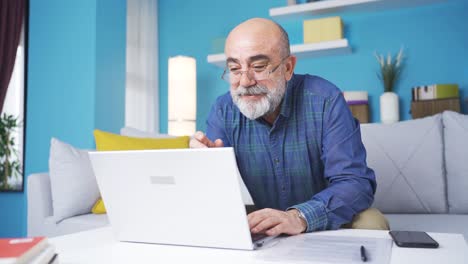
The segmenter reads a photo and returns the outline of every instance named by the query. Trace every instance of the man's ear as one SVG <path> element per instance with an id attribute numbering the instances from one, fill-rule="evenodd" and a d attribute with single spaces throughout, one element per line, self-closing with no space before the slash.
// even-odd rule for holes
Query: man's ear
<path id="1" fill-rule="evenodd" d="M 285 76 L 286 81 L 288 81 L 291 79 L 294 72 L 295 67 L 297 60 L 296 56 L 292 55 L 290 55 L 286 60 L 285 65 L 286 69 Z"/>

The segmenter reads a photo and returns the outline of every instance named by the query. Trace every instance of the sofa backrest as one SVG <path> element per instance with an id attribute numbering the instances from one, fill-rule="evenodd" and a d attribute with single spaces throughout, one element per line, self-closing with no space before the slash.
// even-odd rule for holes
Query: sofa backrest
<path id="1" fill-rule="evenodd" d="M 361 124 L 361 131 L 362 139 L 367 151 L 367 165 L 375 171 L 377 183 L 377 189 L 373 206 L 385 213 L 448 213 L 447 190 L 443 152 L 444 151 L 443 140 L 442 113 L 427 118 L 404 121 L 392 124 Z"/>
<path id="2" fill-rule="evenodd" d="M 468 115 L 464 115 L 450 111 L 443 112 L 444 138 L 444 148 L 447 179 L 448 200 L 449 210 L 450 213 L 468 213 Z"/>

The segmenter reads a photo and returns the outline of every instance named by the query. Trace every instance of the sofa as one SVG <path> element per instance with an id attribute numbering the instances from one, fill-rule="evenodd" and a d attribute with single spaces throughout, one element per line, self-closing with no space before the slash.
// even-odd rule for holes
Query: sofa
<path id="1" fill-rule="evenodd" d="M 105 226 L 110 224 L 106 214 L 97 214 L 91 213 L 93 205 L 99 199 L 100 195 L 88 155 L 88 150 L 82 150 L 52 137 L 51 142 L 49 161 L 49 172 L 32 174 L 27 177 L 27 236 L 46 236 L 53 237 Z M 167 138 L 172 136 L 145 132 L 129 127 L 125 127 L 120 130 L 120 135 L 139 138 Z"/>
<path id="2" fill-rule="evenodd" d="M 373 206 L 382 211 L 389 221 L 391 230 L 407 230 L 454 233 L 461 233 L 468 240 L 468 131 L 468 116 L 450 111 L 446 111 L 440 114 L 424 118 L 400 122 L 388 125 L 382 124 L 361 124 L 361 136 L 367 152 L 367 165 L 375 170 L 377 183 L 377 189 Z"/>
<path id="3" fill-rule="evenodd" d="M 27 219 L 27 236 L 46 236 L 51 237 L 63 235 L 91 229 L 106 226 L 109 222 L 106 214 L 94 214 L 90 213 L 82 214 L 66 218 L 61 221 L 57 222 L 53 212 L 53 207 L 50 177 L 48 173 L 36 173 L 28 176 L 27 181 L 27 201 L 28 205 L 27 210 L 28 214 Z"/>
<path id="4" fill-rule="evenodd" d="M 373 206 L 383 212 L 388 219 L 392 230 L 410 230 L 434 232 L 462 233 L 468 241 L 468 159 L 468 116 L 453 112 L 446 112 L 429 117 L 390 124 L 384 124 L 374 123 L 361 125 L 361 131 L 362 139 L 367 151 L 367 160 L 369 167 L 374 169 L 378 185 Z M 97 215 L 88 213 L 70 217 L 63 220 L 59 223 L 53 222 L 53 210 L 50 179 L 47 173 L 30 175 L 27 180 L 28 188 L 28 235 L 40 235 L 55 236 L 103 226 L 109 224 L 106 215 Z"/>

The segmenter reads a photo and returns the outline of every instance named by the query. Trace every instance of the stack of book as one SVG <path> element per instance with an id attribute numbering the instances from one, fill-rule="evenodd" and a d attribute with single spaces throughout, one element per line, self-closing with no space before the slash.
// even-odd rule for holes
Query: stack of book
<path id="1" fill-rule="evenodd" d="M 434 85 L 416 86 L 412 88 L 412 101 L 433 100 L 438 99 L 459 98 L 459 88 L 457 84 L 432 84 Z"/>
<path id="2" fill-rule="evenodd" d="M 368 92 L 366 91 L 344 91 L 343 95 L 354 117 L 359 120 L 360 123 L 369 123 L 369 115 L 368 96 Z"/>
<path id="3" fill-rule="evenodd" d="M 53 245 L 49 243 L 48 239 L 45 237 L 32 237 L 28 238 L 0 238 L 0 264 L 44 264 L 42 263 L 49 264 L 58 263 L 58 258 Z"/>
<path id="4" fill-rule="evenodd" d="M 412 93 L 411 114 L 413 118 L 420 118 L 433 115 L 448 110 L 458 112 L 460 112 L 459 88 L 457 84 L 434 84 L 432 85 L 416 86 L 412 88 Z"/>

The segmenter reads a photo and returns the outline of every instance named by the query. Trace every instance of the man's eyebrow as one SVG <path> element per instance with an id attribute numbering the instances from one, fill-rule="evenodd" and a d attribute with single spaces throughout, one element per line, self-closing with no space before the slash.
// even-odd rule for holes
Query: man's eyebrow
<path id="1" fill-rule="evenodd" d="M 259 54 L 248 58 L 248 63 L 249 63 L 260 60 L 270 60 L 270 57 L 267 55 L 263 54 Z M 226 59 L 226 64 L 231 63 L 236 63 L 240 64 L 240 62 L 239 60 L 235 58 L 230 57 Z"/>
<path id="2" fill-rule="evenodd" d="M 270 57 L 268 55 L 262 54 L 257 55 L 253 56 L 248 59 L 249 62 L 252 62 L 260 60 L 270 60 Z"/>
<path id="3" fill-rule="evenodd" d="M 227 64 L 231 62 L 233 63 L 237 63 L 240 64 L 239 60 L 231 57 L 229 57 L 228 59 L 227 57 L 226 64 Z"/>

